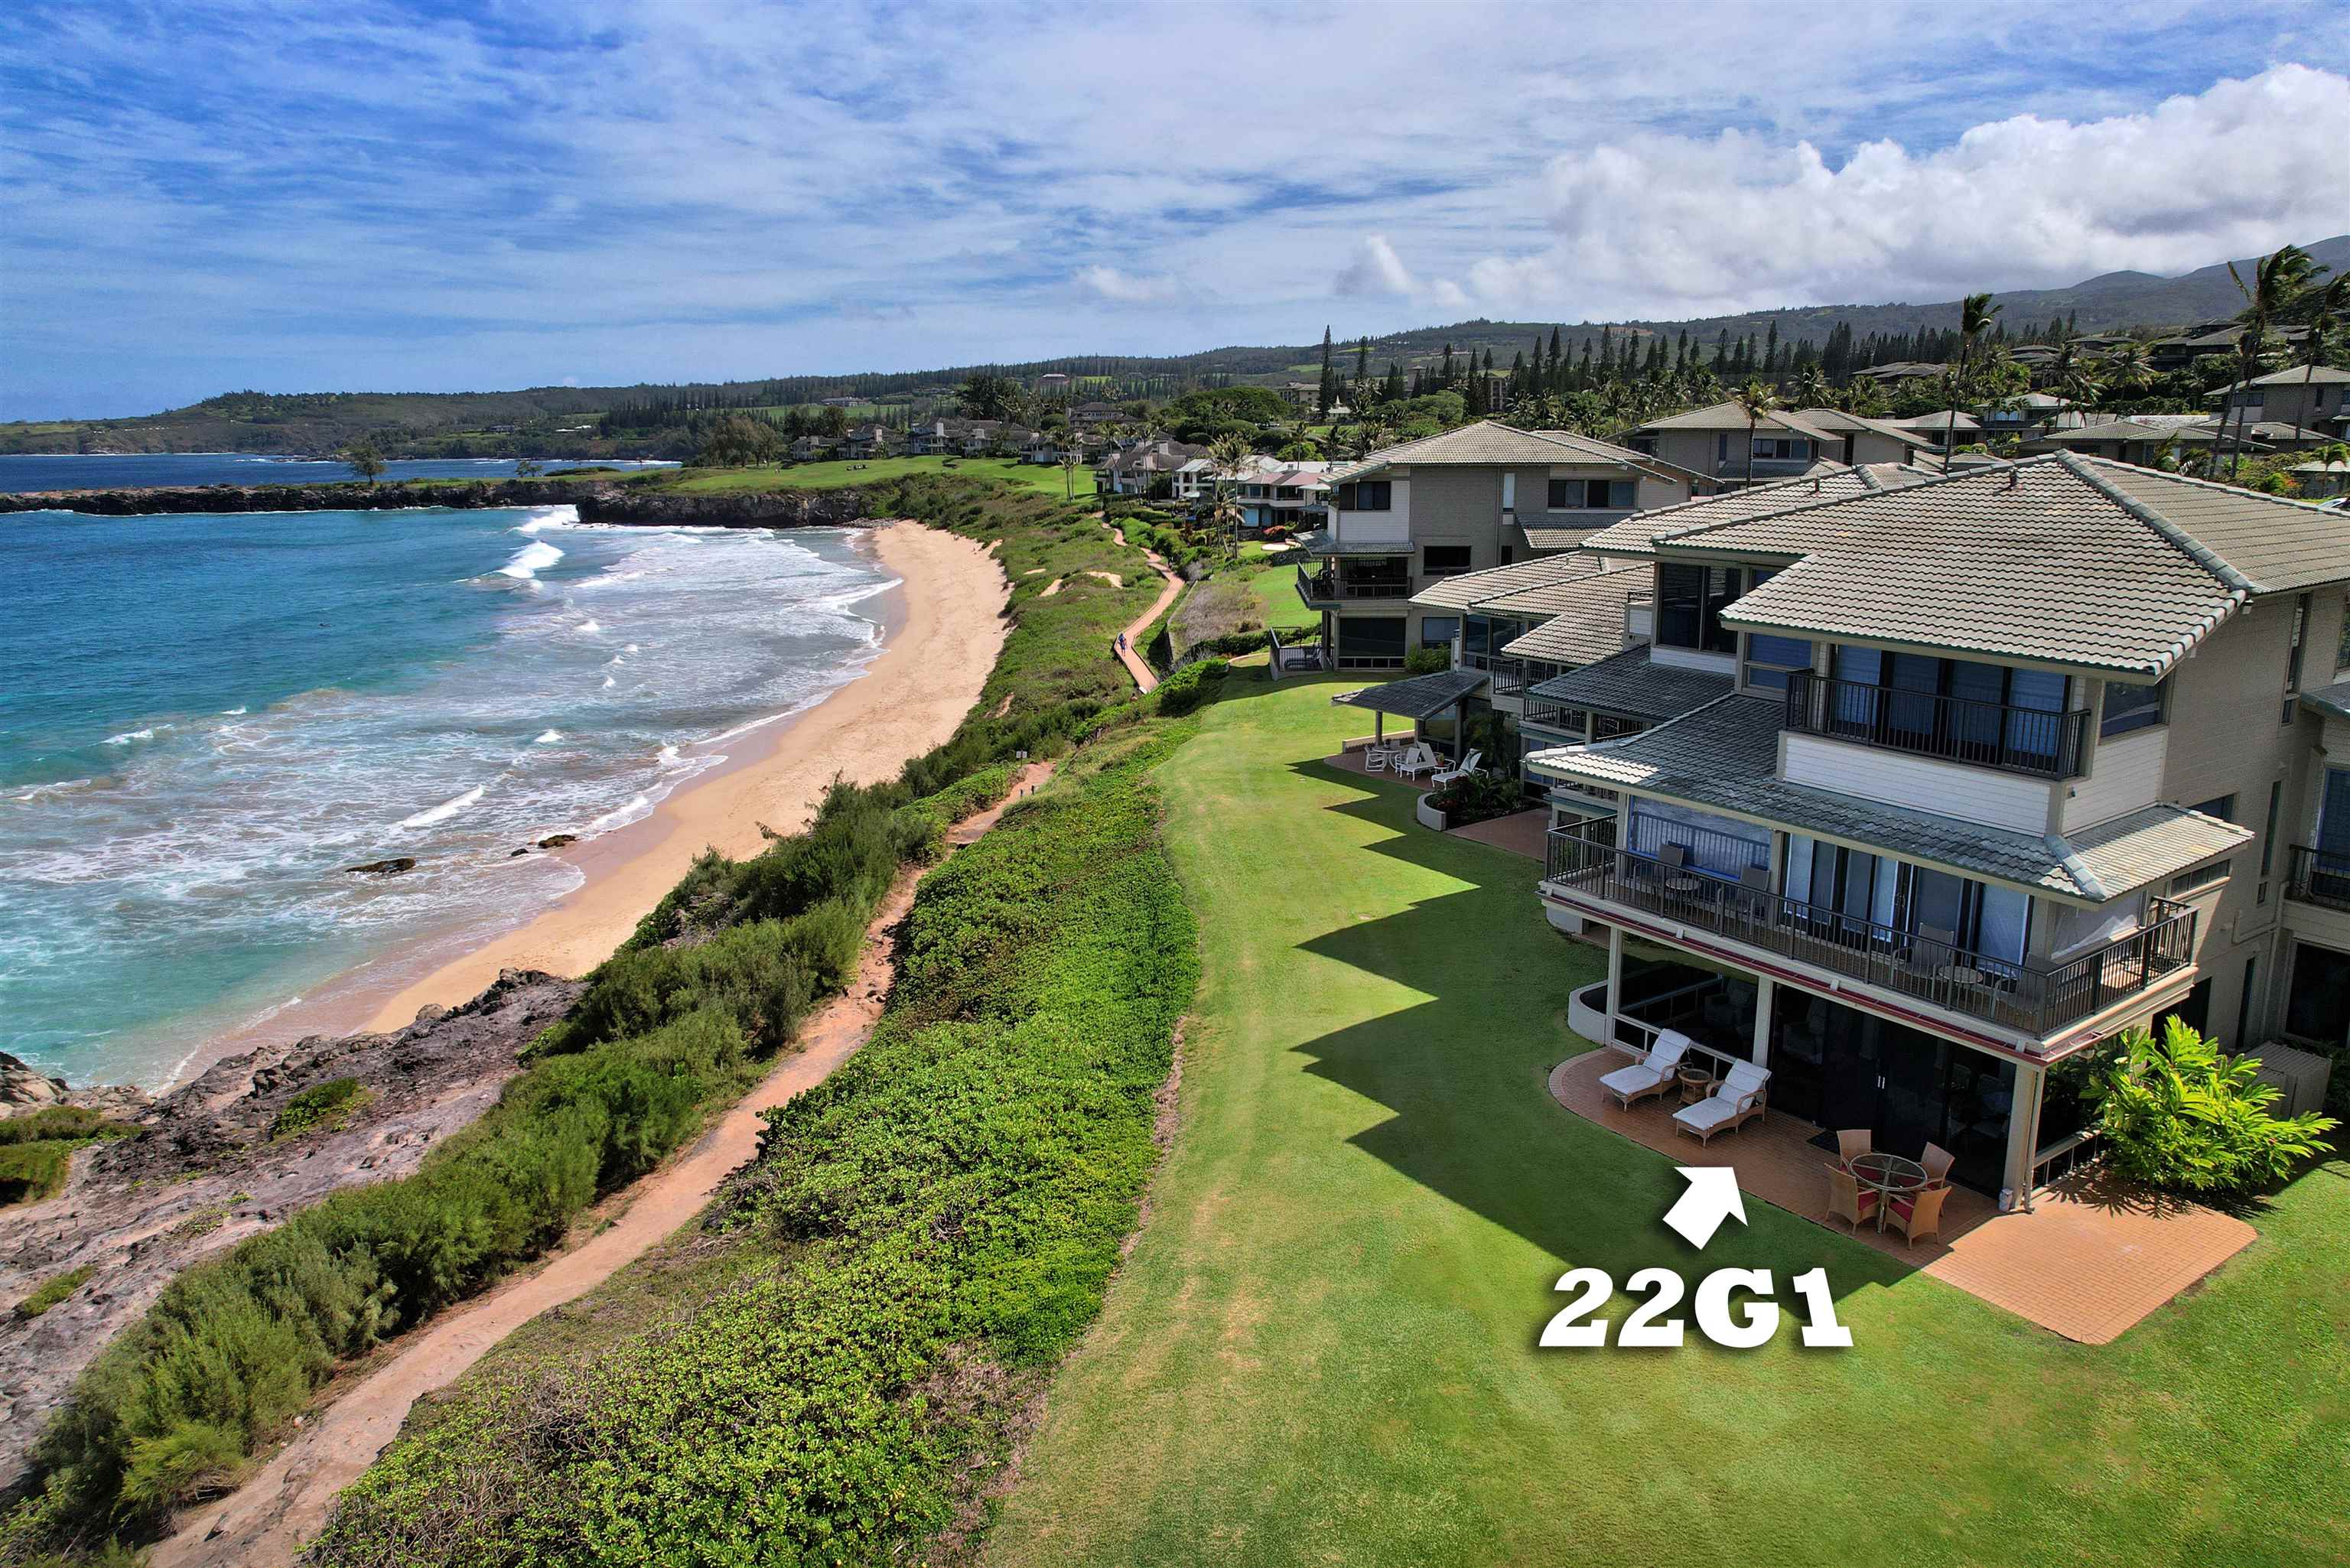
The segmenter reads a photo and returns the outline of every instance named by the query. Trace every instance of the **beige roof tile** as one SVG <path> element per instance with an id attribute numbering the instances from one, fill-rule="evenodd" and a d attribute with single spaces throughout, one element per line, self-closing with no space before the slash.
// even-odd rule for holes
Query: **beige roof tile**
<path id="1" fill-rule="evenodd" d="M 1805 476 L 1746 488 L 1638 513 L 1581 540 L 1577 547 L 1586 553 L 1626 556 L 1652 555 L 1651 542 L 1660 535 L 1817 504 L 1822 500 L 1863 495 L 1897 485 L 1919 482 L 1928 475 L 1895 465 L 1882 464 L 1857 468 L 1842 468 L 1816 476 Z"/>
<path id="2" fill-rule="evenodd" d="M 1591 576 L 1598 573 L 1602 563 L 1589 556 L 1570 555 L 1542 557 L 1439 579 L 1413 597 L 1410 602 L 1424 608 L 1458 609 L 1519 591 Z"/>

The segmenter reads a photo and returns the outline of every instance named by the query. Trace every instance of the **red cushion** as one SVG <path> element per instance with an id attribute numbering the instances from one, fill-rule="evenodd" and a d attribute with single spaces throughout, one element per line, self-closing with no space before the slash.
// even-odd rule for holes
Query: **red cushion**
<path id="1" fill-rule="evenodd" d="M 1915 1209 L 1915 1198 L 1896 1196 L 1889 1199 L 1890 1205 L 1894 1211 L 1906 1220 L 1911 1217 Z"/>
<path id="2" fill-rule="evenodd" d="M 1872 1190 L 1859 1192 L 1858 1198 L 1858 1210 L 1865 1214 L 1872 1210 L 1877 1204 L 1880 1199 L 1880 1194 Z"/>

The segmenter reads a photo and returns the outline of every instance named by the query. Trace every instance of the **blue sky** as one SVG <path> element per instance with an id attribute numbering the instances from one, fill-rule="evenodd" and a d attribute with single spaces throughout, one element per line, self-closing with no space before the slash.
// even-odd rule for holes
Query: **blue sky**
<path id="1" fill-rule="evenodd" d="M 2350 229 L 2350 6 L 2241 0 L 2078 7 L 1645 5 L 777 5 L 708 0 L 459 5 L 231 0 L 62 5 L 20 0 L 0 12 L 0 419 L 141 413 L 227 389 L 453 389 L 757 376 L 1311 339 L 1482 316 L 1577 321 L 2047 286 L 2123 266 L 2166 273 Z"/>

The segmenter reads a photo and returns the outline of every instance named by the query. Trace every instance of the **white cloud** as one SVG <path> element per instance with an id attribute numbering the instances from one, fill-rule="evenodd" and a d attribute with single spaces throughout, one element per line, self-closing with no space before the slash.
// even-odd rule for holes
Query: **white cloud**
<path id="1" fill-rule="evenodd" d="M 1079 269 L 1074 278 L 1080 287 L 1103 300 L 1119 304 L 1160 303 L 1191 298 L 1193 291 L 1180 280 L 1166 275 L 1134 275 L 1106 265 L 1096 265 Z"/>
<path id="2" fill-rule="evenodd" d="M 1350 261 L 1339 271 L 1333 286 L 1336 295 L 1352 296 L 1407 296 L 1416 292 L 1414 280 L 1384 234 L 1370 234 L 1360 240 Z"/>
<path id="3" fill-rule="evenodd" d="M 2113 269 L 2176 273 L 2350 228 L 2350 78 L 2291 64 L 2164 101 L 2152 110 L 2078 123 L 2027 114 L 1970 127 L 1946 149 L 1916 154 L 1892 140 L 1867 141 L 1835 167 L 1807 140 L 1783 143 L 1735 129 L 1707 139 L 1649 135 L 1556 157 L 1545 173 L 1551 244 L 1529 254 L 1484 255 L 1466 271 L 1467 294 L 1483 306 L 1605 316 L 1708 314 L 1784 304 L 1948 298 L 1972 287 L 2053 286 Z"/>

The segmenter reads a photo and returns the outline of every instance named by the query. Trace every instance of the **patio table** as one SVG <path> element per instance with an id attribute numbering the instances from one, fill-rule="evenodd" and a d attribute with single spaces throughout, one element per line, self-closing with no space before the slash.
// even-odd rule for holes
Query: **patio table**
<path id="1" fill-rule="evenodd" d="M 1893 1197 L 1917 1193 L 1927 1185 L 1928 1176 L 1922 1165 L 1907 1158 L 1882 1152 L 1869 1152 L 1854 1157 L 1846 1166 L 1861 1188 L 1878 1192 L 1877 1228 L 1881 1234 Z"/>

